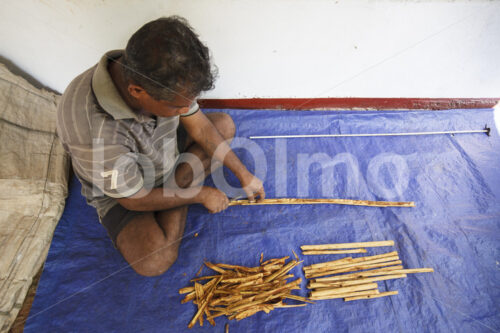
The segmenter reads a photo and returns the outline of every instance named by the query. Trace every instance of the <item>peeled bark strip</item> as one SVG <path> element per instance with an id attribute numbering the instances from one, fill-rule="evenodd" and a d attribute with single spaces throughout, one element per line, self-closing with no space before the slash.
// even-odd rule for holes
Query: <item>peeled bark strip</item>
<path id="1" fill-rule="evenodd" d="M 204 276 L 191 279 L 190 282 L 200 281 L 205 280 L 212 279 L 218 276 L 214 275 L 212 276 Z M 190 287 L 185 287 L 187 288 L 182 288 L 181 290 L 189 288 Z"/>
<path id="2" fill-rule="evenodd" d="M 294 277 L 294 275 L 292 274 L 288 274 L 286 275 L 281 276 L 280 275 L 279 280 L 286 280 L 286 279 Z"/>
<path id="3" fill-rule="evenodd" d="M 196 272 L 196 276 L 200 276 L 202 272 L 203 268 L 204 265 L 202 264 L 199 269 L 197 273 Z"/>
<path id="4" fill-rule="evenodd" d="M 179 294 L 183 294 L 193 292 L 195 290 L 194 287 L 187 287 L 179 289 Z"/>
<path id="5" fill-rule="evenodd" d="M 300 301 L 307 303 L 315 304 L 314 303 L 308 299 L 304 297 L 290 294 L 288 296 L 287 294 L 284 298 L 292 299 Z M 300 304 L 302 305 L 300 306 L 306 306 L 304 305 Z"/>
<path id="6" fill-rule="evenodd" d="M 195 283 L 195 291 L 196 301 L 198 305 L 198 308 L 200 308 L 200 305 L 203 298 L 204 293 L 202 285 L 198 283 Z M 199 316 L 199 322 L 200 326 L 203 326 L 203 316 Z M 206 311 L 206 307 L 202 310 L 205 312 Z"/>
<path id="7" fill-rule="evenodd" d="M 225 269 L 234 270 L 238 272 L 239 271 L 243 272 L 256 273 L 260 271 L 260 267 L 251 267 L 253 268 L 235 265 L 223 264 L 215 264 L 215 266 L 220 268 Z M 228 272 L 228 274 L 230 273 L 232 272 Z"/>
<path id="8" fill-rule="evenodd" d="M 290 305 L 286 304 L 283 304 L 275 306 L 275 308 L 288 308 L 299 307 L 303 307 L 307 305 L 308 304 L 298 304 Z"/>
<path id="9" fill-rule="evenodd" d="M 196 296 L 195 292 L 194 291 L 190 293 L 181 301 L 181 304 L 194 300 Z M 206 283 L 203 287 L 204 290 L 208 290 L 217 280 L 217 278 L 215 278 L 210 281 Z"/>
<path id="10" fill-rule="evenodd" d="M 198 283 L 195 283 L 195 288 L 194 286 L 196 298 L 198 302 L 203 298 L 204 292 L 202 285 Z"/>
<path id="11" fill-rule="evenodd" d="M 356 248 L 375 247 L 390 246 L 394 246 L 394 241 L 390 240 L 385 241 L 377 241 L 367 242 L 345 243 L 328 244 L 314 245 L 305 245 L 301 246 L 302 251 L 315 250 L 324 250 L 341 249 Z"/>
<path id="12" fill-rule="evenodd" d="M 223 269 L 209 262 L 205 262 L 205 265 L 209 268 L 219 273 L 224 274 L 227 272 Z"/>
<path id="13" fill-rule="evenodd" d="M 263 273 L 260 273 L 256 274 L 243 277 L 233 278 L 222 279 L 221 283 L 238 283 L 247 282 L 252 280 L 256 280 L 263 277 L 264 275 Z"/>
<path id="14" fill-rule="evenodd" d="M 204 310 L 204 312 L 207 318 L 207 321 L 213 326 L 215 326 L 215 322 L 212 317 L 211 319 L 211 314 L 207 307 Z"/>
<path id="15" fill-rule="evenodd" d="M 188 325 L 188 328 L 192 328 L 195 324 L 198 319 L 203 313 L 205 308 L 208 304 L 214 293 L 215 288 L 216 288 L 218 283 L 222 280 L 222 277 L 219 277 L 219 278 L 215 280 L 215 282 L 209 289 L 202 301 L 202 302 L 201 306 L 199 303 L 198 307 L 198 311 L 197 312 Z M 202 323 L 202 321 L 199 322 Z"/>
<path id="16" fill-rule="evenodd" d="M 213 306 L 221 304 L 229 305 L 230 304 L 241 300 L 244 297 L 241 295 L 230 295 L 232 296 L 222 297 L 221 297 L 211 302 L 210 305 Z"/>
<path id="17" fill-rule="evenodd" d="M 271 281 L 276 278 L 282 275 L 284 275 L 290 270 L 294 267 L 301 263 L 295 260 L 292 260 L 281 269 L 275 273 L 265 278 L 264 281 L 267 282 Z"/>
<path id="18" fill-rule="evenodd" d="M 381 207 L 415 207 L 415 202 L 401 202 L 379 201 L 358 200 L 344 199 L 309 199 L 287 198 L 274 198 L 272 199 L 266 199 L 258 201 L 252 202 L 248 200 L 235 200 L 229 202 L 229 206 L 244 205 L 275 205 L 284 204 L 288 205 L 299 204 L 329 204 L 352 205 L 358 206 Z"/>
<path id="19" fill-rule="evenodd" d="M 263 262 L 261 265 L 262 266 L 272 265 L 279 264 L 283 265 L 290 257 L 288 256 L 284 256 L 286 257 L 270 259 Z"/>

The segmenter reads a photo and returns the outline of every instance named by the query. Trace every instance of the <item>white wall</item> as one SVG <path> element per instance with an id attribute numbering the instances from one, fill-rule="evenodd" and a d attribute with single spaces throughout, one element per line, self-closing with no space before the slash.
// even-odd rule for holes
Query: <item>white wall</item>
<path id="1" fill-rule="evenodd" d="M 146 0 L 2 0 L 0 14 L 0 55 L 9 59 L 44 84 L 61 92 L 72 78 L 97 62 L 104 51 L 124 47 L 129 36 L 144 23 L 154 18 L 176 14 L 186 17 L 211 49 L 220 74 L 216 89 L 206 94 L 207 98 L 296 97 L 500 97 L 500 1 L 440 1 L 300 0 Z"/>

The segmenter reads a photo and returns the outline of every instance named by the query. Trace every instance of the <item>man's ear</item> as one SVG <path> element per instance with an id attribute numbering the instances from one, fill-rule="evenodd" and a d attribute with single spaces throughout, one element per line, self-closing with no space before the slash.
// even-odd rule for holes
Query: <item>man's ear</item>
<path id="1" fill-rule="evenodd" d="M 147 93 L 143 88 L 135 84 L 131 83 L 130 83 L 127 88 L 130 95 L 135 98 L 137 99 L 141 99 L 144 98 Z"/>

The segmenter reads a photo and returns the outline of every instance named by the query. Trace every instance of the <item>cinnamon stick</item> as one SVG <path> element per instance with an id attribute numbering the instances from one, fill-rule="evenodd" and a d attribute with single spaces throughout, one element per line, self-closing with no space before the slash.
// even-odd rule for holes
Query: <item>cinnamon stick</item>
<path id="1" fill-rule="evenodd" d="M 370 295 L 351 296 L 346 297 L 345 296 L 344 301 L 350 301 L 364 299 L 369 299 L 383 297 L 394 295 L 398 295 L 398 291 L 390 291 L 388 292 L 383 292 L 378 294 Z"/>
<path id="2" fill-rule="evenodd" d="M 379 294 L 379 291 L 376 289 L 371 289 L 373 290 L 369 290 L 354 292 L 342 294 L 338 294 L 326 296 L 314 297 L 309 298 L 312 300 L 321 300 L 336 299 L 340 298 L 353 297 L 366 296 Z"/>
<path id="3" fill-rule="evenodd" d="M 434 272 L 434 269 L 432 268 L 416 268 L 412 269 L 402 269 L 393 271 L 394 274 L 402 274 L 419 273 L 429 273 Z"/>
<path id="4" fill-rule="evenodd" d="M 374 282 L 395 279 L 404 278 L 408 276 L 405 274 L 393 274 L 391 275 L 386 275 L 382 276 L 365 278 L 354 280 L 343 281 L 335 283 L 330 282 L 311 282 L 307 285 L 309 289 L 318 288 L 329 288 L 335 287 L 333 288 L 343 287 Z"/>
<path id="5" fill-rule="evenodd" d="M 301 246 L 302 251 L 311 250 L 327 250 L 336 249 L 359 248 L 373 247 L 390 246 L 394 246 L 394 241 L 390 240 L 385 241 L 377 241 L 367 242 L 345 243 L 328 244 L 314 245 L 305 245 Z"/>
<path id="6" fill-rule="evenodd" d="M 313 250 L 303 251 L 302 254 L 305 255 L 315 255 L 334 254 L 341 254 L 360 253 L 366 253 L 367 251 L 366 249 L 362 248 L 358 249 L 344 250 Z"/>
<path id="7" fill-rule="evenodd" d="M 348 274 L 333 276 L 329 277 L 317 278 L 312 281 L 316 282 L 329 282 L 349 280 L 365 277 L 394 274 L 394 270 L 402 270 L 404 266 L 400 265 L 390 266 L 379 269 L 376 269 Z"/>
<path id="8" fill-rule="evenodd" d="M 380 263 L 360 264 L 358 266 L 346 267 L 340 269 L 326 270 L 319 270 L 305 273 L 306 278 L 311 278 L 341 273 L 357 271 L 368 269 L 377 268 L 386 266 L 399 265 L 403 263 L 399 260 L 394 260 Z"/>
<path id="9" fill-rule="evenodd" d="M 356 291 L 368 290 L 373 289 L 377 289 L 378 287 L 377 283 L 368 283 L 366 284 L 358 285 L 346 287 L 339 288 L 335 288 L 320 290 L 315 290 L 311 291 L 310 296 L 312 297 L 327 296 L 337 294 L 343 294 Z"/>
<path id="10" fill-rule="evenodd" d="M 354 258 L 348 257 L 332 261 L 325 262 L 311 265 L 309 266 L 305 266 L 303 270 L 307 270 L 314 269 L 327 266 L 330 267 L 342 265 L 350 263 L 355 263 L 368 261 L 376 259 L 396 256 L 399 254 L 395 251 L 391 251 L 393 252 L 389 252 L 377 255 Z"/>

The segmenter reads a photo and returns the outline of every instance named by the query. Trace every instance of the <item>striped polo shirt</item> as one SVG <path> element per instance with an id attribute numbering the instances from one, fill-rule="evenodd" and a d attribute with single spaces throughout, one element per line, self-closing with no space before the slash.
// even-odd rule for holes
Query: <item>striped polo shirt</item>
<path id="1" fill-rule="evenodd" d="M 82 185 L 82 193 L 86 198 L 88 203 L 96 208 L 100 219 L 117 203 L 116 199 L 131 196 L 138 192 L 142 187 L 149 188 L 160 185 L 172 170 L 179 153 L 177 147 L 177 129 L 179 122 L 179 116 L 167 117 L 151 117 L 134 111 L 125 103 L 115 86 L 107 69 L 110 59 L 116 59 L 123 54 L 123 50 L 115 50 L 105 54 L 97 65 L 89 69 L 74 79 L 66 89 L 59 104 L 57 114 L 57 131 L 66 151 L 70 154 L 74 171 Z M 181 115 L 188 117 L 199 110 L 198 104 L 194 101 L 188 113 Z"/>

